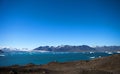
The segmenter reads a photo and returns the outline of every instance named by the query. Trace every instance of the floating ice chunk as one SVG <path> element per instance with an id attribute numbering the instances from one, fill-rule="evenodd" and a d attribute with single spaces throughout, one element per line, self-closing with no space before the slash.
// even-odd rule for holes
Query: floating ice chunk
<path id="1" fill-rule="evenodd" d="M 112 52 L 106 51 L 104 52 L 108 54 L 114 54 Z"/>
<path id="2" fill-rule="evenodd" d="M 90 59 L 96 58 L 94 56 L 89 58 L 92 58 Z"/>
<path id="3" fill-rule="evenodd" d="M 108 54 L 114 54 L 112 52 L 108 52 Z"/>
<path id="4" fill-rule="evenodd" d="M 120 53 L 120 51 L 117 51 L 117 53 Z"/>
<path id="5" fill-rule="evenodd" d="M 1 54 L 2 55 L 0 55 L 1 57 L 6 56 Z"/>
<path id="6" fill-rule="evenodd" d="M 91 54 L 95 52 L 90 52 L 90 54 Z"/>

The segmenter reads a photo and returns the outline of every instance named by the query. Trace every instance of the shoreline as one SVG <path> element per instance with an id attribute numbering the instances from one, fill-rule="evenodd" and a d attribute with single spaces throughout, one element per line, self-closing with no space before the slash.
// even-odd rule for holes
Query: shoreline
<path id="1" fill-rule="evenodd" d="M 97 53 L 89 53 L 91 52 L 87 53 L 78 53 L 74 55 L 74 53 L 69 53 L 60 55 L 62 54 L 58 52 L 56 53 L 51 52 L 53 53 L 46 53 L 50 55 L 49 56 L 43 53 L 28 53 L 30 52 L 26 53 L 27 52 L 23 53 L 25 52 L 20 53 L 22 52 L 19 53 L 8 53 L 10 54 L 6 53 L 0 55 L 2 55 L 0 59 L 1 60 L 0 65 L 0 67 L 5 67 L 15 65 L 23 66 L 27 64 L 32 63 L 38 65 L 43 65 L 47 64 L 51 62 L 61 62 L 59 63 L 66 62 L 70 62 L 75 61 L 86 60 L 84 61 L 88 60 L 87 61 L 98 58 L 109 56 L 116 54 L 119 54 L 117 53 L 113 53 L 111 54 L 99 52 Z M 6 57 L 10 59 L 5 59 Z M 44 59 L 43 56 L 46 56 Z M 28 59 L 29 60 L 24 60 L 24 59 Z M 45 60 L 48 59 L 50 60 Z M 33 58 L 30 58 L 31 57 Z"/>
<path id="2" fill-rule="evenodd" d="M 120 72 L 120 63 L 119 65 L 120 59 L 120 54 L 116 54 L 111 56 L 98 58 L 88 61 L 82 61 L 66 62 L 61 63 L 59 62 L 51 62 L 47 64 L 43 65 L 36 65 L 31 63 L 23 66 L 16 65 L 10 66 L 0 67 L 0 74 L 119 74 Z"/>

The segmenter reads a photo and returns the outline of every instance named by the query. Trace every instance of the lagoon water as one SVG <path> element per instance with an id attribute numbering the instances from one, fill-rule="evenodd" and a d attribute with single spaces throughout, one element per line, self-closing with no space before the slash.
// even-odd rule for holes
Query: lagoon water
<path id="1" fill-rule="evenodd" d="M 98 58 L 106 56 L 113 55 L 111 54 L 101 52 L 100 54 L 100 52 L 94 53 L 88 53 L 90 52 L 82 53 L 78 53 L 72 52 L 74 53 L 70 52 L 10 52 L 8 53 L 4 53 L 0 54 L 0 66 L 9 66 L 18 64 L 19 65 L 24 65 L 29 63 L 33 63 L 38 65 L 43 64 L 47 64 L 47 63 L 55 61 L 60 62 L 67 62 L 71 61 L 86 60 L 90 60 L 96 58 Z M 116 54 L 117 53 L 115 53 L 112 54 Z"/>

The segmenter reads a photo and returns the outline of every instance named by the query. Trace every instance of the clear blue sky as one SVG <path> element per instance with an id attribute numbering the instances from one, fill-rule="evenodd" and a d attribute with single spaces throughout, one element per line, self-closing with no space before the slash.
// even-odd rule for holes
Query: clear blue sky
<path id="1" fill-rule="evenodd" d="M 65 45 L 87 45 L 94 46 L 99 45 L 97 46 L 110 45 L 120 45 L 120 0 L 0 0 L 0 46 L 8 46 L 20 48 L 35 48 L 39 46 L 50 45 L 50 46 Z"/>

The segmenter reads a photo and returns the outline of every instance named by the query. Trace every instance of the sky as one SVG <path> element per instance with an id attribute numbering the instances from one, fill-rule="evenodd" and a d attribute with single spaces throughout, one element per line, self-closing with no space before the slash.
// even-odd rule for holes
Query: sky
<path id="1" fill-rule="evenodd" d="M 120 0 L 0 0 L 0 46 L 7 46 L 19 48 L 35 48 L 39 46 L 43 46 L 50 45 L 48 46 L 68 45 L 82 45 L 97 46 L 101 46 L 108 45 L 106 46 L 115 45 L 120 45 Z"/>

